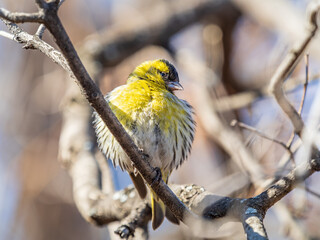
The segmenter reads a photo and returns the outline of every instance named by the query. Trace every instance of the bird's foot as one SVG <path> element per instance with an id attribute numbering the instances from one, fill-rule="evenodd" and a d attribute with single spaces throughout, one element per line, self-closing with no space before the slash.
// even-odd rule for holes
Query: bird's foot
<path id="1" fill-rule="evenodd" d="M 127 239 L 131 236 L 134 237 L 134 229 L 133 229 L 126 225 L 121 225 L 121 226 L 117 228 L 114 232 L 115 233 L 119 235 L 121 239 Z"/>
<path id="2" fill-rule="evenodd" d="M 150 186 L 152 187 L 156 185 L 160 182 L 162 178 L 162 174 L 160 168 L 156 167 L 153 170 L 153 177 L 152 182 Z"/>

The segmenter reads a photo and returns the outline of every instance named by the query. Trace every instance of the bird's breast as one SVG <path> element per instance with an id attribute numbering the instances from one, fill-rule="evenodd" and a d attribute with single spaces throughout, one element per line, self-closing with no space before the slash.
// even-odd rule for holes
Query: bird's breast
<path id="1" fill-rule="evenodd" d="M 111 92 L 107 99 L 112 110 L 125 129 L 131 137 L 137 146 L 150 156 L 151 165 L 171 172 L 173 168 L 179 166 L 186 158 L 191 148 L 191 144 L 193 140 L 194 126 L 194 122 L 192 118 L 192 108 L 185 101 L 178 99 L 175 95 L 161 91 L 153 91 L 149 88 L 141 86 L 138 89 L 125 87 L 119 88 Z M 115 142 L 113 137 L 103 123 L 98 123 L 96 127 L 98 130 L 98 140 L 100 143 L 100 147 L 106 155 L 112 159 L 116 165 L 120 165 L 124 169 L 131 171 L 131 162 L 118 144 Z"/>

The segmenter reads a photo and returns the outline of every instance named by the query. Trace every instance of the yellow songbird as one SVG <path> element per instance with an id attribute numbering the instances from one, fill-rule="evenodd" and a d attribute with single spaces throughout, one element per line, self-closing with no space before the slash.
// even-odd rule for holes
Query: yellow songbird
<path id="1" fill-rule="evenodd" d="M 179 82 L 178 74 L 175 68 L 169 61 L 162 59 L 151 61 L 147 61 L 136 67 L 134 71 L 130 74 L 126 85 L 119 86 L 106 95 L 105 99 L 120 122 L 136 144 L 148 157 L 151 166 L 160 169 L 163 179 L 167 184 L 169 176 L 174 168 L 178 168 L 184 161 L 190 152 L 195 130 L 195 122 L 193 119 L 193 109 L 186 101 L 178 98 L 174 93 L 175 90 L 182 90 L 183 88 Z M 129 174 L 140 196 L 144 198 L 147 192 L 144 181 L 128 157 L 99 116 L 95 114 L 94 126 L 97 136 L 99 147 L 106 157 L 112 160 L 114 165 L 119 165 L 122 170 L 126 170 Z M 161 225 L 165 216 L 174 223 L 180 223 L 169 210 L 165 208 L 164 204 L 151 190 L 152 226 L 154 230 Z"/>

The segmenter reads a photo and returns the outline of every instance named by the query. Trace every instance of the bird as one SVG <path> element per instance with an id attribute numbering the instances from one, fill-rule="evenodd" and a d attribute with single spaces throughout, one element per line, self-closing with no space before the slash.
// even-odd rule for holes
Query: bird
<path id="1" fill-rule="evenodd" d="M 184 90 L 179 81 L 179 77 L 176 68 L 168 60 L 162 59 L 155 59 L 157 60 L 146 61 L 137 66 L 129 76 L 126 84 L 117 87 L 106 95 L 105 99 L 113 112 L 133 141 L 144 153 L 152 167 L 159 170 L 163 179 L 167 184 L 170 175 L 175 168 L 177 169 L 187 158 L 190 153 L 194 137 L 196 123 L 194 119 L 194 111 L 192 106 L 188 102 L 177 97 L 173 91 Z M 152 227 L 155 231 L 161 224 L 166 216 L 173 223 L 179 224 L 179 221 L 145 182 L 127 155 L 97 113 L 95 113 L 93 124 L 95 129 L 98 145 L 100 149 L 107 159 L 111 159 L 114 166 L 120 166 L 121 169 L 128 172 L 139 195 L 142 199 L 146 197 L 147 193 L 146 185 L 150 189 L 152 216 Z"/>

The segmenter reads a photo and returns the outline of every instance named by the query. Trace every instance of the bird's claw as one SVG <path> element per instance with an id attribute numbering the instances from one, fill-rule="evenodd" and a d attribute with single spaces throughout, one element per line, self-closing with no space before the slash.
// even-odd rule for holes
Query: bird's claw
<path id="1" fill-rule="evenodd" d="M 153 186 L 158 184 L 161 180 L 162 178 L 162 174 L 160 168 L 156 167 L 153 169 L 153 172 L 155 172 L 155 176 L 153 177 L 152 182 L 150 186 L 153 187 Z"/>
<path id="2" fill-rule="evenodd" d="M 131 236 L 134 237 L 134 230 L 129 227 L 129 226 L 126 225 L 122 225 L 117 229 L 113 232 L 119 235 L 121 239 L 127 239 Z"/>

